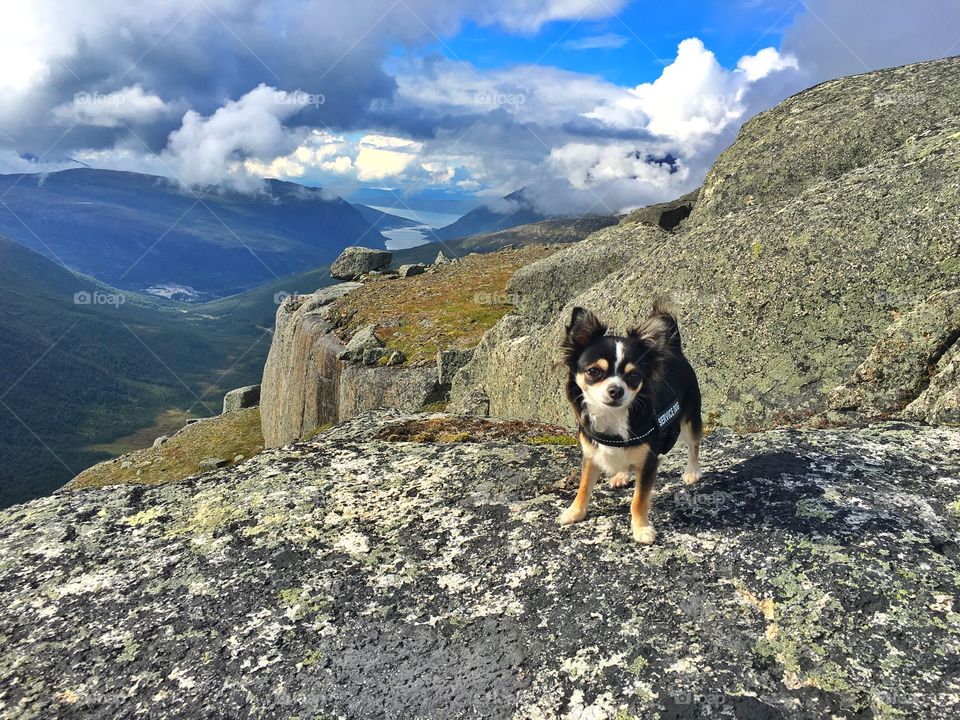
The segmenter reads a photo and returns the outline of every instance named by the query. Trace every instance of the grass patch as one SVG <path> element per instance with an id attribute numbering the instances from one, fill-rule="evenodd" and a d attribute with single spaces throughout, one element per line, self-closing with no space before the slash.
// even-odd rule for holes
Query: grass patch
<path id="1" fill-rule="evenodd" d="M 300 440 L 310 440 L 318 435 L 331 429 L 335 425 L 331 422 L 327 422 L 320 425 L 315 428 L 304 435 Z"/>
<path id="2" fill-rule="evenodd" d="M 527 444 L 544 445 L 556 445 L 575 446 L 578 442 L 576 438 L 568 434 L 560 434 L 558 435 L 540 435 L 532 437 L 526 440 Z"/>
<path id="3" fill-rule="evenodd" d="M 565 434 L 562 427 L 530 421 L 510 420 L 455 416 L 436 418 L 416 419 L 390 423 L 377 432 L 374 438 L 393 442 L 454 443 L 507 441 L 533 444 L 572 445 L 577 442 Z M 562 437 L 568 438 L 570 442 L 561 442 Z M 551 442 L 535 442 L 547 438 Z"/>
<path id="4" fill-rule="evenodd" d="M 330 313 L 342 338 L 346 339 L 360 328 L 372 323 L 377 325 L 376 333 L 389 349 L 398 350 L 406 357 L 406 366 L 434 364 L 438 350 L 465 349 L 475 346 L 485 332 L 514 307 L 506 293 L 507 283 L 517 269 L 556 252 L 560 248 L 534 245 L 495 253 L 471 255 L 427 273 L 408 278 L 374 280 L 332 304 Z"/>
<path id="5" fill-rule="evenodd" d="M 198 463 L 207 457 L 219 457 L 231 461 L 238 455 L 248 458 L 263 450 L 259 408 L 249 408 L 206 419 L 186 427 L 158 448 L 143 449 L 91 467 L 72 480 L 66 487 L 70 489 L 82 489 L 129 483 L 155 485 L 178 481 L 199 472 Z"/>

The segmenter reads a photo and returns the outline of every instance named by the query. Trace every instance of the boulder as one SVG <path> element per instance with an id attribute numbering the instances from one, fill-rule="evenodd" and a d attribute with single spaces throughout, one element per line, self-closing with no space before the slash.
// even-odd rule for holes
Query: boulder
<path id="1" fill-rule="evenodd" d="M 210 457 L 202 460 L 198 463 L 198 467 L 201 472 L 212 470 L 224 467 L 229 464 L 229 460 L 215 457 Z"/>
<path id="2" fill-rule="evenodd" d="M 152 445 L 153 449 L 158 449 L 163 445 L 169 440 L 169 436 L 164 435 L 155 439 Z"/>
<path id="3" fill-rule="evenodd" d="M 332 264 L 330 271 L 332 277 L 344 280 L 354 280 L 369 272 L 388 268 L 392 260 L 392 254 L 388 251 L 372 249 L 363 247 L 347 247 Z"/>
<path id="4" fill-rule="evenodd" d="M 441 265 L 450 262 L 450 258 L 449 258 L 441 251 L 438 252 L 433 264 L 434 266 Z"/>
<path id="5" fill-rule="evenodd" d="M 452 383 L 454 375 L 465 365 L 472 359 L 474 350 L 472 349 L 460 349 L 444 350 L 438 351 L 436 365 L 437 369 L 438 383 L 441 385 L 448 386 Z"/>
<path id="6" fill-rule="evenodd" d="M 372 412 L 297 445 L 271 451 L 196 479 L 157 486 L 64 492 L 0 511 L 0 683 L 4 712 L 13 717 L 138 717 L 149 707 L 149 717 L 539 718 L 692 717 L 768 718 L 897 717 L 947 720 L 960 715 L 957 681 L 956 597 L 960 597 L 955 509 L 960 463 L 960 431 L 897 422 L 858 429 L 782 431 L 737 435 L 723 429 L 706 438 L 704 479 L 693 488 L 681 484 L 682 452 L 665 456 L 652 510 L 659 537 L 653 546 L 639 546 L 630 539 L 629 491 L 599 487 L 586 520 L 559 528 L 554 519 L 573 497 L 578 456 L 576 447 L 517 443 L 384 441 L 409 417 Z"/>
<path id="7" fill-rule="evenodd" d="M 339 356 L 341 360 L 366 364 L 375 364 L 387 353 L 383 343 L 375 334 L 376 325 L 370 324 L 356 331 L 347 344 L 344 350 Z"/>
<path id="8" fill-rule="evenodd" d="M 232 390 L 226 393 L 223 400 L 223 413 L 230 412 L 257 406 L 259 404 L 261 388 L 260 385 L 251 385 Z"/>
<path id="9" fill-rule="evenodd" d="M 699 192 L 699 188 L 673 201 L 651 205 L 631 211 L 620 222 L 624 224 L 633 224 L 637 223 L 656 226 L 668 231 L 673 230 L 691 214 L 695 206 Z"/>
<path id="10" fill-rule="evenodd" d="M 707 423 L 754 429 L 809 420 L 831 412 L 833 390 L 846 382 L 897 318 L 918 308 L 931 295 L 958 287 L 960 274 L 960 120 L 960 57 L 832 81 L 796 96 L 747 123 L 707 177 L 692 215 L 671 233 L 635 222 L 605 229 L 584 241 L 583 261 L 577 262 L 579 248 L 571 248 L 525 268 L 511 282 L 517 309 L 503 318 L 481 341 L 472 361 L 457 375 L 450 395 L 454 405 L 476 389 L 488 395 L 492 415 L 573 424 L 564 396 L 559 347 L 571 309 L 577 305 L 590 308 L 620 333 L 645 318 L 655 297 L 670 296 L 680 320 L 684 349 L 700 376 Z M 594 258 L 628 244 L 637 249 L 608 272 Z M 910 97 L 921 103 L 908 113 L 893 100 Z M 907 406 L 925 386 L 921 382 L 897 402 Z M 652 241 L 657 233 L 669 240 Z"/>
<path id="11" fill-rule="evenodd" d="M 398 274 L 400 278 L 410 277 L 422 274 L 426 271 L 427 266 L 419 263 L 414 264 L 405 264 L 398 267 Z"/>
<path id="12" fill-rule="evenodd" d="M 408 368 L 400 367 L 406 360 L 401 352 L 384 348 L 374 332 L 374 325 L 362 328 L 346 347 L 340 342 L 325 314 L 325 306 L 309 298 L 303 303 L 278 308 L 276 327 L 264 371 L 261 398 L 262 433 L 266 448 L 278 447 L 313 433 L 320 426 L 343 421 L 362 411 L 382 406 L 397 407 L 409 412 L 443 398 L 437 384 L 437 370 L 432 367 Z"/>

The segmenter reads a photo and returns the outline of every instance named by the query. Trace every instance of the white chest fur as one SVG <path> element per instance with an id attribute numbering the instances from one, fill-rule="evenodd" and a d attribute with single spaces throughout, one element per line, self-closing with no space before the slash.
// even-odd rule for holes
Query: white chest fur
<path id="1" fill-rule="evenodd" d="M 612 476 L 618 473 L 637 469 L 643 464 L 647 451 L 647 446 L 637 446 L 623 448 L 580 442 L 585 457 L 595 463 L 605 475 Z M 627 439 L 630 435 L 628 408 L 623 407 L 609 409 L 603 408 L 598 411 L 591 408 L 589 413 L 591 428 L 600 433 L 617 436 Z"/>
<path id="2" fill-rule="evenodd" d="M 603 474 L 609 477 L 621 472 L 628 472 L 634 466 L 635 454 L 629 451 L 635 448 L 620 448 L 602 445 L 593 445 L 582 441 L 581 445 L 584 455 L 599 467 Z"/>

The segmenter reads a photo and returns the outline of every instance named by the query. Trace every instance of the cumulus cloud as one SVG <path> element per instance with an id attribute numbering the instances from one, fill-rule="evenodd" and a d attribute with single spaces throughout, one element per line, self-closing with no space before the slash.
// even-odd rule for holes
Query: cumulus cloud
<path id="1" fill-rule="evenodd" d="M 419 152 L 422 148 L 422 144 L 407 139 L 380 135 L 367 135 L 361 139 L 355 163 L 358 173 L 358 179 L 362 181 L 375 181 L 400 176 L 408 166 L 415 161 Z"/>
<path id="2" fill-rule="evenodd" d="M 181 127 L 170 135 L 168 145 L 163 155 L 170 163 L 178 180 L 187 185 L 224 184 L 240 190 L 255 188 L 258 182 L 244 161 L 260 162 L 284 156 L 293 151 L 307 131 L 287 129 L 283 122 L 302 109 L 302 105 L 291 100 L 291 94 L 261 84 L 236 101 L 229 101 L 207 118 L 192 110 L 184 115 Z"/>
<path id="3" fill-rule="evenodd" d="M 532 34 L 553 20 L 584 21 L 611 18 L 628 0 L 366 0 L 361 7 L 336 0 L 100 0 L 92 10 L 88 3 L 34 0 L 0 6 L 0 169 L 38 171 L 69 166 L 72 159 L 97 166 L 176 175 L 184 183 L 222 182 L 254 191 L 266 176 L 323 184 L 371 182 L 451 188 L 492 199 L 522 187 L 547 212 L 615 211 L 676 196 L 696 186 L 746 118 L 810 84 L 837 75 L 960 52 L 960 7 L 934 0 L 877 0 L 866 22 L 856 4 L 809 0 L 787 31 L 780 48 L 764 48 L 724 67 L 699 39 L 681 42 L 675 60 L 652 82 L 625 88 L 593 75 L 535 64 L 485 69 L 419 51 L 457 33 L 465 23 L 499 27 L 511 33 Z M 582 38 L 566 41 L 568 51 L 620 47 L 627 39 L 595 23 Z"/>
<path id="4" fill-rule="evenodd" d="M 796 59 L 790 56 L 781 56 L 774 48 L 767 48 L 755 55 L 741 58 L 736 69 L 732 71 L 725 69 L 699 39 L 691 38 L 680 43 L 676 58 L 654 82 L 641 84 L 613 102 L 603 105 L 588 113 L 587 117 L 595 118 L 616 126 L 645 127 L 655 135 L 691 145 L 718 134 L 735 122 L 742 119 L 747 107 L 746 97 L 751 84 L 775 72 L 798 67 Z"/>

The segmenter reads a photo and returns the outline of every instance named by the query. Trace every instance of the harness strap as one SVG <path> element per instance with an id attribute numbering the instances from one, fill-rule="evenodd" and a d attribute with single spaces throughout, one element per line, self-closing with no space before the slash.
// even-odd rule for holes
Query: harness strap
<path id="1" fill-rule="evenodd" d="M 665 411 L 655 416 L 651 427 L 641 434 L 624 439 L 622 437 L 594 432 L 581 422 L 579 426 L 579 431 L 592 441 L 598 444 L 615 447 L 629 447 L 642 444 L 653 433 L 660 432 L 678 417 L 680 407 L 679 400 L 675 400 Z"/>

